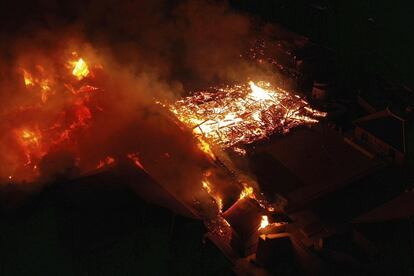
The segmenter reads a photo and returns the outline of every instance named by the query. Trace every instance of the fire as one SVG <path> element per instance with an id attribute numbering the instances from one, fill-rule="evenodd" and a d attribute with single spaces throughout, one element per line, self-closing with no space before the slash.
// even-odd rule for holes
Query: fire
<path id="1" fill-rule="evenodd" d="M 206 179 L 204 180 L 202 180 L 202 185 L 204 190 L 213 198 L 217 205 L 219 212 L 221 213 L 223 209 L 223 202 L 222 198 L 215 193 L 214 194 L 213 189 L 210 182 Z"/>
<path id="2" fill-rule="evenodd" d="M 221 197 L 216 197 L 215 199 L 220 213 L 223 211 L 223 201 Z"/>
<path id="3" fill-rule="evenodd" d="M 31 74 L 25 70 L 23 70 L 23 73 L 24 83 L 26 87 L 30 86 L 34 86 L 34 80 Z"/>
<path id="4" fill-rule="evenodd" d="M 40 131 L 36 128 L 23 128 L 16 131 L 16 138 L 23 152 L 25 161 L 23 167 L 29 168 L 33 172 L 37 172 L 37 161 L 41 159 L 46 153 L 43 147 L 42 140 L 42 136 Z"/>
<path id="5" fill-rule="evenodd" d="M 272 93 L 270 93 L 264 89 L 258 86 L 252 82 L 249 82 L 250 88 L 251 88 L 251 92 L 249 95 L 249 96 L 257 101 L 264 101 L 269 100 L 273 101 L 276 99 L 272 97 Z M 271 84 L 267 84 L 268 87 Z"/>
<path id="6" fill-rule="evenodd" d="M 141 169 L 145 171 L 145 169 L 140 160 L 138 153 L 131 153 L 127 154 L 127 157 L 134 162 L 135 165 Z"/>
<path id="7" fill-rule="evenodd" d="M 254 197 L 254 191 L 253 187 L 252 187 L 245 185 L 243 190 L 242 190 L 240 194 L 239 199 L 242 199 L 246 197 Z"/>
<path id="8" fill-rule="evenodd" d="M 20 135 L 24 144 L 29 145 L 33 145 L 38 146 L 39 144 L 40 138 L 40 134 L 36 133 L 35 132 L 28 129 L 25 129 L 21 130 L 21 135 Z"/>
<path id="9" fill-rule="evenodd" d="M 233 151 L 238 154 L 243 156 L 247 154 L 246 150 L 242 148 L 237 147 L 233 147 Z"/>
<path id="10" fill-rule="evenodd" d="M 193 129 L 194 134 L 198 137 L 202 137 L 208 141 L 221 146 L 225 149 L 238 145 L 249 144 L 268 137 L 273 134 L 278 133 L 284 134 L 294 127 L 300 125 L 317 123 L 319 117 L 325 117 L 326 113 L 312 109 L 305 100 L 282 89 L 273 87 L 268 83 L 261 83 L 257 84 L 250 82 L 246 85 L 237 85 L 220 88 L 213 88 L 209 91 L 202 91 L 179 101 L 168 107 L 181 122 Z"/>
<path id="11" fill-rule="evenodd" d="M 51 89 L 48 79 L 44 79 L 39 82 L 39 85 L 41 89 L 41 99 L 44 104 L 48 99 Z"/>
<path id="12" fill-rule="evenodd" d="M 108 166 L 114 163 L 115 161 L 114 157 L 108 156 L 103 160 L 101 160 L 97 166 L 97 169 L 104 168 L 102 167 Z"/>
<path id="13" fill-rule="evenodd" d="M 54 93 L 52 90 L 51 85 L 51 80 L 45 77 L 34 77 L 31 73 L 24 69 L 21 69 L 21 70 L 23 74 L 23 79 L 25 87 L 28 88 L 34 89 L 36 87 L 39 89 L 40 97 L 43 103 L 46 103 L 50 95 Z M 37 70 L 40 71 L 36 73 L 43 73 L 44 71 L 43 67 L 39 66 L 38 66 Z"/>
<path id="14" fill-rule="evenodd" d="M 214 160 L 215 158 L 215 156 L 211 149 L 210 144 L 207 143 L 204 139 L 200 138 L 198 140 L 198 148 L 206 154 L 211 158 Z"/>
<path id="15" fill-rule="evenodd" d="M 204 189 L 210 194 L 212 191 L 210 185 L 210 184 L 207 180 L 203 180 L 202 183 Z"/>
<path id="16" fill-rule="evenodd" d="M 257 229 L 260 230 L 266 228 L 269 224 L 269 220 L 267 215 L 263 215 L 261 219 L 260 227 Z"/>
<path id="17" fill-rule="evenodd" d="M 73 63 L 74 67 L 72 73 L 75 76 L 80 80 L 81 80 L 89 75 L 90 72 L 87 64 L 82 58 L 78 58 L 80 59 Z"/>
<path id="18" fill-rule="evenodd" d="M 69 150 L 73 155 L 78 155 L 78 140 L 92 124 L 95 113 L 104 111 L 100 106 L 99 98 L 94 95 L 103 91 L 99 88 L 79 81 L 93 73 L 84 59 L 78 56 L 75 51 L 70 55 L 55 59 L 24 59 L 19 66 L 19 74 L 25 89 L 19 92 L 24 100 L 16 102 L 16 106 L 8 106 L 2 120 L 16 122 L 7 129 L 3 129 L 4 136 L 11 140 L 9 154 L 15 154 L 9 159 L 14 161 L 5 164 L 3 178 L 8 178 L 9 174 L 16 182 L 23 181 L 34 181 L 39 175 L 39 162 L 50 152 L 57 152 Z M 98 167 L 108 165 L 114 162 L 113 157 L 108 157 L 104 160 L 89 160 L 84 163 L 84 169 L 89 170 L 94 168 L 93 162 L 97 163 Z M 22 65 L 29 65 L 30 70 Z M 94 64 L 94 68 L 102 68 Z M 20 89 L 21 85 L 15 84 Z M 78 156 L 73 157 L 78 161 Z M 93 82 L 92 78 L 87 80 Z M 36 64 L 31 63 L 36 60 Z M 26 97 L 27 93 L 31 95 Z"/>

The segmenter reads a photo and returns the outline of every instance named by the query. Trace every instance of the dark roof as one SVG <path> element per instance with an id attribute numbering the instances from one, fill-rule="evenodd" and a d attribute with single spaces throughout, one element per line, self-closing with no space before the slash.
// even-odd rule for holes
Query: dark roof
<path id="1" fill-rule="evenodd" d="M 405 147 L 404 120 L 393 114 L 387 110 L 385 112 L 381 112 L 374 114 L 368 116 L 356 121 L 356 125 L 373 135 L 394 148 L 402 152 L 405 152 Z"/>
<path id="2" fill-rule="evenodd" d="M 279 192 L 289 200 L 289 205 L 303 205 L 307 201 L 319 197 L 324 194 L 340 188 L 355 181 L 366 174 L 383 166 L 378 160 L 369 158 L 344 141 L 344 137 L 328 128 L 321 125 L 310 128 L 298 128 L 290 132 L 289 135 L 274 137 L 272 140 L 265 143 L 255 145 L 255 153 L 269 155 L 290 172 L 282 174 L 282 182 L 276 174 L 270 172 L 272 168 L 262 171 L 268 175 L 264 176 L 258 175 L 259 181 L 268 181 L 279 187 Z M 288 182 L 287 178 L 293 174 L 294 178 L 288 188 L 285 184 L 279 184 Z M 274 167 L 276 162 L 272 162 L 268 157 L 268 164 L 263 167 Z M 280 172 L 282 168 L 279 164 L 274 172 Z M 254 161 L 259 162 L 256 158 Z"/>
<path id="3" fill-rule="evenodd" d="M 409 218 L 414 215 L 414 192 L 404 192 L 390 201 L 368 212 L 363 214 L 355 219 L 354 222 L 359 223 L 379 222 L 386 221 L 396 220 Z"/>

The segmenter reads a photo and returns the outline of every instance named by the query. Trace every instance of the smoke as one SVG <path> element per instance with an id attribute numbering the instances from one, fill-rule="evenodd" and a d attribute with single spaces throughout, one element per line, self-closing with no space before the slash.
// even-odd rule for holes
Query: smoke
<path id="1" fill-rule="evenodd" d="M 37 189 L 44 185 L 32 183 L 48 183 L 59 177 L 73 177 L 96 167 L 98 162 L 108 156 L 118 160 L 130 153 L 136 153 L 148 173 L 158 181 L 164 183 L 177 193 L 182 193 L 190 200 L 194 200 L 205 172 L 212 164 L 200 151 L 190 132 L 177 126 L 156 101 L 171 102 L 179 98 L 190 89 L 218 83 L 225 83 L 244 80 L 255 69 L 240 57 L 252 35 L 252 26 L 250 18 L 232 11 L 227 2 L 202 0 L 198 1 L 168 1 L 164 0 L 136 1 L 95 0 L 75 1 L 42 0 L 29 3 L 25 10 L 19 7 L 23 4 L 16 1 L 2 4 L 7 11 L 1 33 L 0 90 L 0 182 L 21 182 L 26 189 Z M 66 64 L 77 56 L 86 60 L 93 74 L 87 81 L 74 81 Z M 25 87 L 23 80 L 25 70 L 35 79 L 48 79 L 48 89 Z M 24 131 L 28 132 L 24 141 L 30 149 L 31 157 L 27 155 L 17 137 Z M 77 90 L 86 85 L 98 88 L 81 92 Z M 70 132 L 64 133 L 69 127 Z"/>

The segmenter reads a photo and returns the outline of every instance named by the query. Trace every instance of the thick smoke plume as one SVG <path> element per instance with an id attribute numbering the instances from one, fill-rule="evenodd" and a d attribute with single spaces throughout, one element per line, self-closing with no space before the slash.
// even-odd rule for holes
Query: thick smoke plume
<path id="1" fill-rule="evenodd" d="M 93 169 L 101 161 L 108 157 L 118 160 L 132 153 L 137 155 L 145 170 L 157 180 L 166 183 L 178 192 L 194 194 L 193 186 L 199 186 L 210 163 L 198 148 L 189 130 L 181 129 L 171 121 L 163 108 L 154 102 L 171 102 L 185 94 L 190 89 L 204 87 L 211 84 L 232 82 L 244 80 L 253 70 L 241 56 L 251 36 L 251 23 L 248 17 L 232 11 L 226 2 L 212 1 L 116 1 L 112 0 L 64 1 L 43 0 L 29 2 L 24 10 L 20 8 L 23 3 L 3 3 L 3 20 L 0 44 L 0 175 L 1 183 L 12 183 L 29 190 L 41 187 L 41 183 L 48 183 L 59 177 L 74 177 Z M 93 74 L 87 81 L 81 80 L 75 85 L 68 75 L 73 68 L 67 66 L 68 60 L 85 59 Z M 25 72 L 29 72 L 34 80 L 48 79 L 47 88 L 39 95 L 43 83 L 39 80 L 35 89 L 24 84 Z M 34 156 L 28 157 L 15 135 L 23 135 L 24 143 L 29 143 Z M 56 129 L 63 130 L 62 123 L 73 126 L 68 134 L 57 136 L 52 134 Z M 44 146 L 41 141 L 46 138 L 54 143 Z M 39 162 L 34 169 L 34 159 Z"/>

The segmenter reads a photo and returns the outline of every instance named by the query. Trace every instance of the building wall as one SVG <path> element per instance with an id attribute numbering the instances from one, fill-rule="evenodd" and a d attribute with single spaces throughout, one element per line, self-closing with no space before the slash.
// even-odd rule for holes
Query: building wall
<path id="1" fill-rule="evenodd" d="M 356 127 L 355 132 L 355 137 L 370 149 L 374 151 L 381 156 L 393 161 L 399 164 L 404 164 L 405 155 L 391 146 L 379 139 L 375 136 L 370 133 L 359 127 Z"/>

